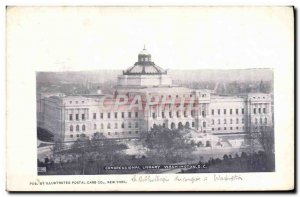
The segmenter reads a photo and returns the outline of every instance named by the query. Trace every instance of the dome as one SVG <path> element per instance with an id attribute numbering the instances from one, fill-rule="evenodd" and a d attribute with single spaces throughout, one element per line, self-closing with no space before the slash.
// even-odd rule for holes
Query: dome
<path id="1" fill-rule="evenodd" d="M 167 74 L 167 71 L 156 65 L 155 64 L 155 63 L 151 61 L 151 54 L 144 48 L 138 55 L 138 60 L 134 65 L 123 72 L 124 75 L 158 75 Z"/>
<path id="2" fill-rule="evenodd" d="M 150 54 L 145 48 L 138 54 L 141 55 L 150 55 Z"/>

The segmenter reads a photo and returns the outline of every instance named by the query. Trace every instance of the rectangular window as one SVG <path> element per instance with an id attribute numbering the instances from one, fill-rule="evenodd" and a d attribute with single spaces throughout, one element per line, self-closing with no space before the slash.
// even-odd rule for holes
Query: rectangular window
<path id="1" fill-rule="evenodd" d="M 116 111 L 114 114 L 115 118 L 119 117 L 118 116 L 118 113 Z"/>
<path id="2" fill-rule="evenodd" d="M 138 112 L 135 112 L 135 118 L 138 118 Z"/>
<path id="3" fill-rule="evenodd" d="M 152 113 L 152 118 L 156 118 L 155 113 Z"/>
<path id="4" fill-rule="evenodd" d="M 107 116 L 110 120 L 110 113 L 108 113 Z"/>
<path id="5" fill-rule="evenodd" d="M 236 114 L 238 114 L 238 109 L 236 109 Z"/>
<path id="6" fill-rule="evenodd" d="M 85 120 L 85 114 L 82 114 L 82 120 Z"/>
<path id="7" fill-rule="evenodd" d="M 232 115 L 232 109 L 230 109 L 230 115 Z"/>
<path id="8" fill-rule="evenodd" d="M 163 111 L 162 114 L 162 118 L 165 118 L 165 115 Z"/>
<path id="9" fill-rule="evenodd" d="M 258 113 L 261 114 L 261 108 L 258 108 Z"/>
<path id="10" fill-rule="evenodd" d="M 218 115 L 220 115 L 220 109 L 218 109 Z"/>
<path id="11" fill-rule="evenodd" d="M 172 112 L 169 112 L 169 117 L 172 118 Z"/>
<path id="12" fill-rule="evenodd" d="M 73 119 L 73 118 L 72 114 L 69 114 L 69 120 L 72 121 Z"/>
<path id="13" fill-rule="evenodd" d="M 192 127 L 195 127 L 195 122 L 192 122 Z"/>
<path id="14" fill-rule="evenodd" d="M 242 108 L 242 114 L 244 114 L 244 108 Z"/>
<path id="15" fill-rule="evenodd" d="M 122 113 L 122 118 L 126 117 L 125 116 L 125 113 L 123 111 Z"/>
<path id="16" fill-rule="evenodd" d="M 212 109 L 211 112 L 212 115 L 214 115 L 214 109 Z"/>
<path id="17" fill-rule="evenodd" d="M 100 118 L 103 119 L 103 113 L 100 113 Z"/>
<path id="18" fill-rule="evenodd" d="M 128 118 L 131 118 L 131 112 L 128 112 Z"/>
<path id="19" fill-rule="evenodd" d="M 205 117 L 205 111 L 202 111 L 202 116 Z"/>
<path id="20" fill-rule="evenodd" d="M 191 112 L 191 116 L 194 117 L 195 115 L 195 111 L 193 109 Z"/>
<path id="21" fill-rule="evenodd" d="M 226 115 L 226 109 L 224 109 L 224 115 Z"/>
<path id="22" fill-rule="evenodd" d="M 266 108 L 263 108 L 263 112 L 265 115 L 266 111 Z"/>
<path id="23" fill-rule="evenodd" d="M 253 111 L 254 114 L 256 114 L 256 108 L 254 108 Z"/>
<path id="24" fill-rule="evenodd" d="M 79 114 L 76 114 L 76 119 L 78 122 L 79 118 Z"/>
<path id="25" fill-rule="evenodd" d="M 93 113 L 93 119 L 96 119 L 96 113 Z"/>
<path id="26" fill-rule="evenodd" d="M 178 119 L 180 116 L 180 115 L 178 111 L 176 113 Z"/>

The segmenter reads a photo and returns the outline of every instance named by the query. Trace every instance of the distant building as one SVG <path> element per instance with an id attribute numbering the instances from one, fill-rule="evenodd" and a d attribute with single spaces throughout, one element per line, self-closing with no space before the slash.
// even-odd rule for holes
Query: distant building
<path id="1" fill-rule="evenodd" d="M 210 90 L 198 90 L 174 85 L 166 70 L 156 65 L 151 59 L 151 54 L 145 49 L 139 53 L 137 62 L 131 67 L 124 71 L 118 78 L 118 83 L 114 95 L 104 95 L 99 89 L 95 95 L 90 94 L 74 96 L 52 95 L 38 98 L 38 126 L 52 132 L 55 136 L 56 140 L 65 141 L 75 141 L 81 134 L 90 137 L 97 132 L 108 138 L 139 138 L 141 132 L 149 132 L 153 127 L 160 126 L 172 129 L 183 127 L 189 127 L 203 138 L 204 142 L 213 146 L 220 144 L 220 139 L 215 136 L 226 136 L 236 134 L 244 134 L 261 130 L 272 125 L 272 109 L 271 107 L 272 99 L 270 94 L 252 93 L 247 95 L 225 96 L 213 95 Z M 138 102 L 142 100 L 142 109 L 137 107 L 132 107 L 132 102 Z M 145 99 L 147 98 L 159 98 L 157 103 Z M 124 103 L 114 110 L 115 104 L 120 101 Z M 126 95 L 129 100 L 125 102 L 120 95 Z M 232 147 L 237 142 L 231 142 Z M 146 110 L 147 101 L 149 106 Z M 141 100 L 134 100 L 141 97 Z"/>

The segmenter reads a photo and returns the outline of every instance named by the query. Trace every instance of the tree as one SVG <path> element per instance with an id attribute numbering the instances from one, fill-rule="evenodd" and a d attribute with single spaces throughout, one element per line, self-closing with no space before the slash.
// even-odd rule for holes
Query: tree
<path id="1" fill-rule="evenodd" d="M 150 149 L 159 156 L 163 158 L 167 161 L 171 161 L 177 158 L 178 159 L 183 155 L 192 151 L 194 147 L 191 143 L 186 134 L 187 130 L 181 130 L 177 129 L 173 130 L 159 126 L 155 127 L 157 128 L 152 128 L 150 132 L 144 132 L 141 137 L 144 146 Z"/>
<path id="2" fill-rule="evenodd" d="M 264 150 L 267 154 L 274 153 L 274 128 L 272 127 L 263 127 L 259 133 L 259 134 L 258 138 Z"/>

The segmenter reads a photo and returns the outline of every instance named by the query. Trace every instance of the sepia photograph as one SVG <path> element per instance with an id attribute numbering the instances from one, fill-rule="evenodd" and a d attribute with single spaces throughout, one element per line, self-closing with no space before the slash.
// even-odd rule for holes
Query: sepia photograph
<path id="1" fill-rule="evenodd" d="M 9 6 L 6 10 L 7 106 L 7 190 L 14 191 L 248 191 L 292 190 L 294 186 L 294 58 L 294 7 L 282 6 L 240 7 L 202 6 Z"/>
<path id="2" fill-rule="evenodd" d="M 176 173 L 243 172 L 271 172 L 275 170 L 273 98 L 273 71 L 269 69 L 223 70 L 166 70 L 155 63 L 149 51 L 145 47 L 138 53 L 136 63 L 122 71 L 64 72 L 37 72 L 37 137 L 38 171 L 39 175 L 92 174 Z"/>

